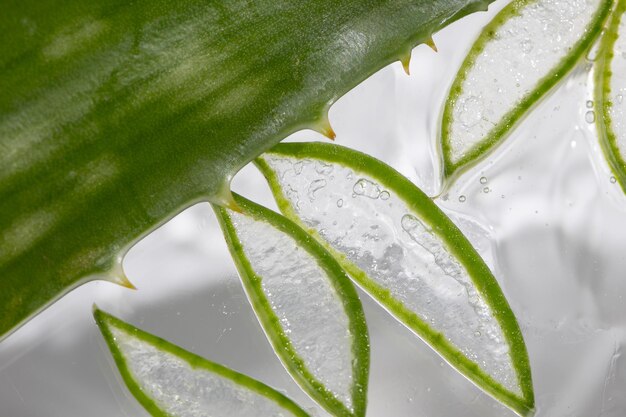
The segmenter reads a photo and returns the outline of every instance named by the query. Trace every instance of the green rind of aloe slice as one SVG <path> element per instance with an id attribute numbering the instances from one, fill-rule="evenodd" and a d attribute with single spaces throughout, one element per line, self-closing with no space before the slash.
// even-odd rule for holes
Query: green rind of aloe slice
<path id="1" fill-rule="evenodd" d="M 623 191 L 626 192 L 626 162 L 619 149 L 617 142 L 617 135 L 613 128 L 613 121 L 609 111 L 612 105 L 611 92 L 611 78 L 613 73 L 611 65 L 615 56 L 614 47 L 617 40 L 620 35 L 619 28 L 621 21 L 626 10 L 626 0 L 619 0 L 613 13 L 611 21 L 600 43 L 600 51 L 595 70 L 595 92 L 596 106 L 599 110 L 596 124 L 601 148 L 610 168 Z"/>
<path id="2" fill-rule="evenodd" d="M 470 168 L 481 160 L 505 140 L 507 136 L 517 125 L 550 90 L 573 68 L 601 33 L 606 18 L 610 15 L 614 0 L 604 0 L 590 21 L 584 34 L 575 44 L 566 56 L 542 78 L 538 82 L 533 89 L 500 119 L 480 142 L 472 148 L 458 161 L 454 162 L 451 155 L 451 128 L 453 117 L 453 107 L 463 93 L 463 85 L 469 72 L 484 49 L 486 44 L 495 37 L 498 29 L 506 23 L 510 18 L 518 16 L 523 8 L 536 2 L 538 0 L 514 0 L 497 14 L 493 19 L 483 30 L 473 45 L 463 62 L 454 80 L 444 105 L 441 126 L 440 141 L 443 163 L 444 188 L 452 183 L 465 171 Z"/>
<path id="3" fill-rule="evenodd" d="M 296 222 L 322 243 L 359 285 L 400 321 L 424 340 L 448 362 L 476 385 L 522 416 L 532 415 L 534 408 L 534 397 L 529 359 L 523 337 L 516 318 L 495 278 L 488 267 L 468 240 L 449 218 L 420 189 L 391 167 L 376 159 L 362 153 L 332 144 L 312 143 L 287 143 L 277 145 L 264 155 L 284 156 L 302 160 L 317 160 L 327 163 L 335 163 L 376 179 L 384 188 L 393 192 L 421 219 L 426 222 L 443 242 L 448 250 L 466 270 L 477 290 L 487 304 L 501 328 L 510 350 L 510 356 L 523 398 L 509 391 L 448 341 L 443 333 L 436 330 L 391 295 L 389 290 L 375 282 L 361 269 L 348 259 L 346 255 L 332 247 L 316 230 L 304 224 L 281 187 L 277 174 L 261 156 L 254 161 L 268 181 L 280 210 L 289 218 Z"/>
<path id="4" fill-rule="evenodd" d="M 351 411 L 328 390 L 320 381 L 315 378 L 302 359 L 295 350 L 289 337 L 285 333 L 278 318 L 265 294 L 261 285 L 263 277 L 257 275 L 252 264 L 247 257 L 227 209 L 218 206 L 214 206 L 218 219 L 223 230 L 229 248 L 241 277 L 242 283 L 254 310 L 275 352 L 291 375 L 306 393 L 333 415 L 339 417 L 363 417 L 366 409 L 369 368 L 369 339 L 367 326 L 359 297 L 351 281 L 332 255 L 319 243 L 294 222 L 287 218 L 238 195 L 233 193 L 234 200 L 240 207 L 243 213 L 256 220 L 265 222 L 294 239 L 300 247 L 313 257 L 327 274 L 341 302 L 348 317 L 352 341 L 353 367 L 352 372 L 353 378 L 352 393 L 353 411 Z"/>
<path id="5" fill-rule="evenodd" d="M 259 395 L 269 399 L 296 417 L 311 417 L 295 403 L 284 395 L 259 381 L 189 352 L 165 340 L 141 330 L 99 309 L 94 306 L 94 317 L 111 352 L 120 373 L 125 383 L 132 394 L 153 417 L 175 417 L 163 410 L 161 406 L 142 389 L 139 382 L 135 378 L 111 331 L 113 326 L 127 333 L 141 342 L 151 345 L 157 349 L 166 353 L 177 357 L 187 363 L 192 369 L 208 371 L 218 376 L 229 380 Z"/>

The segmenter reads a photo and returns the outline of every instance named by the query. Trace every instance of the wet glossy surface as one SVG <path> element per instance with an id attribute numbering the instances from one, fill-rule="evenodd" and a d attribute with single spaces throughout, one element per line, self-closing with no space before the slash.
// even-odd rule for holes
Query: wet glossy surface
<path id="1" fill-rule="evenodd" d="M 557 68 L 572 52 L 573 48 L 590 28 L 599 8 L 605 4 L 602 0 L 532 0 L 518 3 L 518 13 L 511 11 L 510 15 L 502 16 L 503 22 L 485 42 L 472 64 L 465 67 L 464 79 L 460 86 L 462 91 L 452 107 L 449 136 L 450 152 L 450 162 L 456 163 L 494 131 L 502 119 L 539 87 L 543 80 L 552 76 Z"/>
<path id="2" fill-rule="evenodd" d="M 192 366 L 188 361 L 138 337 L 132 332 L 111 325 L 109 328 L 114 342 L 127 366 L 128 371 L 140 390 L 152 400 L 158 408 L 169 416 L 182 417 L 210 417 L 216 415 L 235 417 L 247 417 L 261 415 L 272 417 L 285 417 L 293 415 L 272 400 L 249 389 L 231 380 L 206 369 Z"/>
<path id="3" fill-rule="evenodd" d="M 353 355 L 352 351 L 353 339 L 349 326 L 349 318 L 345 311 L 341 299 L 333 287 L 331 279 L 313 255 L 300 246 L 294 238 L 282 232 L 268 223 L 228 210 L 228 215 L 232 221 L 244 254 L 256 276 L 261 280 L 262 294 L 268 301 L 279 322 L 280 327 L 307 369 L 315 379 L 319 381 L 340 401 L 353 412 L 352 395 L 353 376 L 352 371 Z"/>
<path id="4" fill-rule="evenodd" d="M 386 190 L 375 178 L 341 165 L 308 158 L 299 159 L 278 154 L 269 154 L 262 157 L 275 173 L 279 184 L 294 211 L 306 226 L 317 231 L 322 239 L 367 275 L 366 279 L 388 291 L 391 297 L 436 332 L 440 332 L 457 349 L 508 390 L 520 396 L 520 389 L 504 335 L 490 308 L 474 285 L 467 271 L 428 224 L 424 224 L 393 189 Z M 385 301 L 379 300 L 384 307 Z"/>
<path id="5" fill-rule="evenodd" d="M 461 178 L 448 194 L 437 200 L 469 234 L 471 239 L 494 270 L 519 320 L 529 350 L 539 417 L 599 416 L 622 417 L 626 414 L 626 357 L 623 353 L 626 342 L 626 259 L 622 254 L 626 243 L 626 200 L 607 168 L 596 141 L 593 126 L 587 123 L 586 62 L 565 81 L 564 88 L 550 97 L 512 134 L 508 145 Z M 281 390 L 318 416 L 325 415 L 296 387 L 273 354 L 245 298 L 211 208 L 201 204 L 180 215 L 136 246 L 125 260 L 125 270 L 140 291 L 134 292 L 106 283 L 91 283 L 77 290 L 45 312 L 0 345 L 0 411 L 13 417 L 54 416 L 134 417 L 146 414 L 125 390 L 91 315 L 92 303 L 192 351 L 249 374 Z M 415 49 L 409 78 L 397 63 L 379 73 L 339 101 L 329 114 L 340 143 L 369 153 L 396 167 L 431 195 L 438 192 L 437 156 L 433 153 L 439 110 L 459 64 L 487 15 L 475 15 L 434 36 L 440 52 L 436 54 L 425 46 Z M 365 296 L 362 298 L 371 330 L 372 362 L 368 417 L 445 417 L 459 415 L 471 417 L 509 417 L 513 415 L 443 363 L 441 358 Z M 272 199 L 259 174 L 251 167 L 235 179 L 234 190 L 270 206 Z M 309 140 L 322 137 L 306 131 L 296 137 Z"/>

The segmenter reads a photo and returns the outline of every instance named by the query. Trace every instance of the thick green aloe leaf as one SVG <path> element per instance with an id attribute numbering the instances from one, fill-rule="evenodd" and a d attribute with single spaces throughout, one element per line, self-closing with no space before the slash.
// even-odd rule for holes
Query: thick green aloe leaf
<path id="1" fill-rule="evenodd" d="M 615 178 L 626 193 L 626 105 L 623 100 L 626 93 L 626 21 L 623 17 L 626 10 L 626 0 L 619 0 L 615 10 L 610 24 L 602 40 L 600 47 L 600 52 L 595 69 L 596 73 L 595 92 L 597 107 L 600 113 L 596 120 L 600 141 L 604 154 L 615 177 Z"/>
<path id="2" fill-rule="evenodd" d="M 145 332 L 121 320 L 98 309 L 94 309 L 94 316 L 114 358 L 117 366 L 129 390 L 153 417 L 195 417 L 208 416 L 249 417 L 266 416 L 285 417 L 289 416 L 310 417 L 299 406 L 279 392 L 264 384 L 247 376 L 193 354 L 160 338 Z"/>
<path id="3" fill-rule="evenodd" d="M 614 0 L 579 0 L 565 1 L 543 0 L 514 0 L 501 11 L 485 28 L 473 45 L 457 74 L 444 107 L 440 139 L 443 154 L 444 180 L 446 186 L 459 174 L 482 158 L 503 141 L 505 137 L 539 100 L 571 70 L 601 32 L 603 23 L 611 10 Z"/>
<path id="4" fill-rule="evenodd" d="M 316 143 L 291 143 L 278 145 L 257 159 L 257 164 L 267 178 L 281 210 L 317 238 L 337 259 L 359 285 L 399 320 L 423 339 L 453 366 L 474 383 L 521 415 L 530 414 L 534 406 L 531 374 L 526 348 L 518 323 L 494 276 L 467 239 L 453 223 L 420 189 L 387 165 L 369 156 L 339 146 Z"/>
<path id="5" fill-rule="evenodd" d="M 369 338 L 364 315 L 358 295 L 349 278 L 330 254 L 295 223 L 275 212 L 235 195 L 235 200 L 243 212 L 214 207 L 241 277 L 244 288 L 262 326 L 275 351 L 289 372 L 302 389 L 327 410 L 337 417 L 365 416 L 369 366 Z"/>
<path id="6" fill-rule="evenodd" d="M 247 162 L 295 130 L 309 128 L 333 135 L 325 114 L 335 100 L 384 65 L 408 56 L 413 45 L 430 40 L 432 33 L 472 11 L 485 9 L 492 0 L 315 0 L 261 0 L 253 2 L 242 0 L 96 0 L 5 0 L 0 15 L 0 257 L 0 339 L 41 309 L 80 283 L 97 278 L 125 283 L 120 266 L 121 257 L 136 240 L 197 200 L 229 205 L 229 180 Z"/>

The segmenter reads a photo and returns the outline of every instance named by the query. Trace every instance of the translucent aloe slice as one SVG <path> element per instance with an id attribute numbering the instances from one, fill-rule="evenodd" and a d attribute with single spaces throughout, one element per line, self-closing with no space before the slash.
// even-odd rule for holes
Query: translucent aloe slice
<path id="1" fill-rule="evenodd" d="M 217 416 L 240 417 L 310 417 L 299 406 L 279 392 L 256 380 L 195 355 L 156 336 L 149 334 L 98 309 L 94 309 L 94 316 L 109 347 L 121 374 L 130 391 L 153 417 L 198 417 Z"/>
<path id="2" fill-rule="evenodd" d="M 454 176 L 480 159 L 501 142 L 504 137 L 538 100 L 544 96 L 578 61 L 601 31 L 603 22 L 610 12 L 613 0 L 515 0 L 504 8 L 483 31 L 472 47 L 455 78 L 443 111 L 441 134 L 445 180 L 450 181 Z"/>
<path id="3" fill-rule="evenodd" d="M 626 193 L 626 104 L 623 99 L 626 94 L 626 20 L 622 18 L 626 10 L 626 1 L 620 0 L 613 15 L 612 20 L 603 38 L 600 49 L 601 54 L 597 62 L 596 73 L 596 99 L 597 105 L 600 110 L 600 115 L 596 119 L 600 141 L 603 151 L 611 169 L 622 188 Z"/>
<path id="4" fill-rule="evenodd" d="M 268 180 L 280 208 L 286 216 L 299 223 L 327 247 L 358 284 L 399 320 L 423 339 L 453 366 L 474 383 L 521 415 L 529 414 L 534 405 L 530 368 L 524 341 L 516 319 L 494 277 L 479 255 L 460 231 L 424 193 L 389 166 L 371 157 L 346 148 L 318 143 L 290 143 L 277 146 L 257 159 L 257 164 Z"/>
<path id="5" fill-rule="evenodd" d="M 329 253 L 296 224 L 281 215 L 236 195 L 235 200 L 242 209 L 242 213 L 214 206 L 249 299 L 272 346 L 288 371 L 305 392 L 336 417 L 365 416 L 369 363 L 369 343 L 367 329 L 361 304 L 355 289 L 347 275 Z"/>

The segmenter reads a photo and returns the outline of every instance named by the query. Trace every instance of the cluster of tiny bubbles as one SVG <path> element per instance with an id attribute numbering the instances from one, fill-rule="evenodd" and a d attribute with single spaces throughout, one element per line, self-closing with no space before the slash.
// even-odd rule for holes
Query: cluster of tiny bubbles
<path id="1" fill-rule="evenodd" d="M 585 121 L 590 124 L 595 122 L 596 117 L 595 112 L 596 111 L 592 110 L 594 107 L 594 101 L 592 100 L 587 100 L 586 103 L 586 108 L 589 109 L 585 114 Z"/>
<path id="2" fill-rule="evenodd" d="M 488 180 L 487 177 L 483 176 L 479 179 L 480 184 L 484 185 L 487 184 Z M 483 189 L 484 194 L 485 193 L 488 193 L 492 190 L 487 186 L 486 185 Z M 465 196 L 461 196 L 460 198 L 459 196 L 459 201 L 464 202 L 465 200 Z M 461 198 L 461 197 L 463 197 L 462 201 Z"/>
<path id="3" fill-rule="evenodd" d="M 360 178 L 353 186 L 353 192 L 352 197 L 355 198 L 358 196 L 366 197 L 374 200 L 379 198 L 382 200 L 388 200 L 390 197 L 390 192 L 382 190 L 380 186 L 376 183 L 364 178 Z"/>

